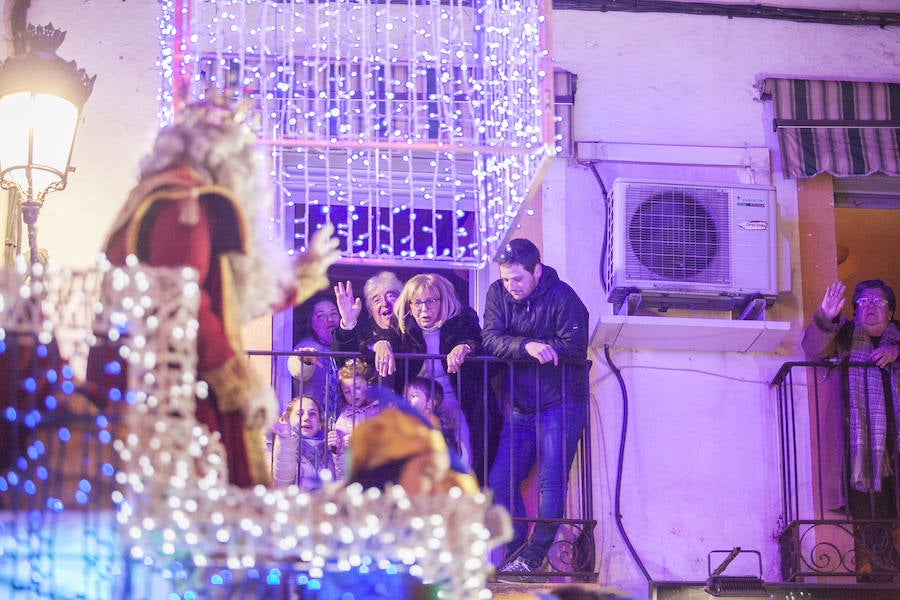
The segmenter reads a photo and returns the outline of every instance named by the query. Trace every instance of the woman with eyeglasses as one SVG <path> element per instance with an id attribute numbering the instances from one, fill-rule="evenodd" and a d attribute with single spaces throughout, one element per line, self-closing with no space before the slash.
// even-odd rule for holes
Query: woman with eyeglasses
<path id="1" fill-rule="evenodd" d="M 483 383 L 485 379 L 478 364 L 465 361 L 467 357 L 481 350 L 481 329 L 478 315 L 472 308 L 461 303 L 451 282 L 437 273 L 417 274 L 406 282 L 394 306 L 390 335 L 375 344 L 375 368 L 382 377 L 394 376 L 394 390 L 401 395 L 409 379 L 419 376 L 429 377 L 439 384 L 443 392 L 442 408 L 438 417 L 444 425 L 455 428 L 460 444 L 469 449 L 475 471 L 479 475 L 483 466 L 484 445 L 482 441 L 485 419 Z M 398 354 L 422 354 L 441 355 L 440 359 L 394 357 Z"/>
<path id="2" fill-rule="evenodd" d="M 840 404 L 827 411 L 823 418 L 827 431 L 824 440 L 826 471 L 829 465 L 840 465 L 844 453 L 841 441 L 845 439 L 842 425 L 848 421 L 849 463 L 843 470 L 849 477 L 849 490 L 833 491 L 836 506 L 842 504 L 854 519 L 872 519 L 893 520 L 898 518 L 896 478 L 898 443 L 898 423 L 900 419 L 900 366 L 896 365 L 900 349 L 900 328 L 893 318 L 897 302 L 893 290 L 880 279 L 862 281 L 856 285 L 851 297 L 853 317 L 850 321 L 842 313 L 845 303 L 845 285 L 839 281 L 830 285 L 804 334 L 802 347 L 810 359 L 840 358 L 855 363 L 874 363 L 872 367 L 854 367 L 847 370 L 846 388 L 850 401 L 843 415 Z M 856 569 L 860 574 L 882 569 L 879 564 L 900 564 L 900 550 L 894 543 L 900 533 L 877 525 L 864 527 L 857 541 Z M 880 581 L 877 575 L 863 575 L 861 581 Z M 840 481 L 836 467 L 833 479 Z"/>

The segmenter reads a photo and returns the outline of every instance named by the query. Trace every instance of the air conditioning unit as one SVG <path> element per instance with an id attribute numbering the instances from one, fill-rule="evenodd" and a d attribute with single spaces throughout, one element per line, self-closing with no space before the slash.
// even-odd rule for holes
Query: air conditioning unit
<path id="1" fill-rule="evenodd" d="M 619 309 L 630 294 L 640 293 L 640 305 L 662 309 L 681 308 L 704 310 L 737 310 L 751 299 L 764 298 L 768 307 L 777 295 L 777 215 L 774 188 L 768 186 L 631 179 L 620 178 L 613 182 L 607 222 L 606 267 L 607 299 Z"/>

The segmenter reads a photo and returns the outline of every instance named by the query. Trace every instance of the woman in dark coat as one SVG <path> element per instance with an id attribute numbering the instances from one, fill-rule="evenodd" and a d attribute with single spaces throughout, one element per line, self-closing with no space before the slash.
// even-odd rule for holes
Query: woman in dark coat
<path id="1" fill-rule="evenodd" d="M 477 313 L 470 307 L 461 304 L 451 283 L 439 274 L 418 274 L 406 282 L 395 305 L 389 334 L 374 344 L 376 369 L 382 377 L 394 376 L 394 389 L 402 395 L 407 381 L 417 376 L 429 377 L 440 385 L 444 395 L 443 408 L 438 416 L 445 425 L 456 429 L 460 443 L 469 447 L 473 470 L 481 481 L 496 445 L 484 442 L 497 430 L 500 422 L 492 395 L 487 388 L 488 378 L 482 363 L 464 360 L 471 354 L 477 355 L 481 349 L 481 329 Z M 395 354 L 428 355 L 441 355 L 440 359 L 428 359 L 416 356 L 395 358 Z"/>

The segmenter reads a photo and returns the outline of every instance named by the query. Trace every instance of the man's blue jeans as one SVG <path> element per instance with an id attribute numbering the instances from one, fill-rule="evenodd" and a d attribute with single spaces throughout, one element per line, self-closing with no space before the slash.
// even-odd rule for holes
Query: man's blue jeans
<path id="1" fill-rule="evenodd" d="M 504 421 L 497 454 L 489 476 L 489 486 L 493 492 L 495 502 L 509 509 L 513 518 L 526 517 L 520 486 L 536 463 L 539 498 L 537 519 L 561 519 L 564 513 L 568 476 L 587 415 L 587 406 L 580 402 L 571 402 L 531 414 L 521 413 L 513 410 Z M 554 540 L 558 524 L 536 523 L 529 544 L 518 557 L 534 568 L 541 564 Z M 513 552 L 526 542 L 528 523 L 514 522 L 514 538 L 507 547 Z"/>

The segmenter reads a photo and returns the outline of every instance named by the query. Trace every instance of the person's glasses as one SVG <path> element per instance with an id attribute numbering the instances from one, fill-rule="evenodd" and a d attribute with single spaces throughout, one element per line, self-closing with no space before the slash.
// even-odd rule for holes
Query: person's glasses
<path id="1" fill-rule="evenodd" d="M 375 295 L 370 298 L 370 304 L 373 306 L 381 306 L 394 303 L 397 299 L 399 294 L 392 291 L 390 291 L 380 295 Z"/>
<path id="2" fill-rule="evenodd" d="M 417 310 L 421 310 L 423 306 L 429 309 L 433 309 L 437 305 L 441 298 L 428 298 L 423 300 L 413 300 L 411 303 L 412 307 Z"/>
<path id="3" fill-rule="evenodd" d="M 882 308 L 887 307 L 889 303 L 887 299 L 878 297 L 862 297 L 857 300 L 857 307 L 866 307 L 873 306 L 878 308 Z"/>

